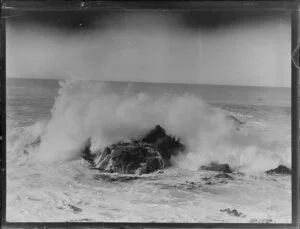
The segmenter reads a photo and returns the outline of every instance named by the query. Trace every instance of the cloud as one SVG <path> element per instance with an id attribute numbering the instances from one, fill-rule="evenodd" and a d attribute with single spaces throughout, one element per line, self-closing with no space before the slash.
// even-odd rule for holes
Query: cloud
<path id="1" fill-rule="evenodd" d="M 12 23 L 8 23 L 7 30 L 7 77 L 56 78 L 77 77 L 79 78 L 118 81 L 192 83 L 270 86 L 290 86 L 290 26 L 287 21 L 277 20 L 251 21 L 229 25 L 208 30 L 204 29 L 193 30 L 179 25 L 177 16 L 156 15 L 155 13 L 140 13 L 138 14 L 124 14 L 110 18 L 110 24 L 103 25 L 103 20 L 92 29 L 88 28 L 83 28 L 79 31 L 62 30 L 58 28 L 29 23 L 24 27 L 17 26 Z"/>

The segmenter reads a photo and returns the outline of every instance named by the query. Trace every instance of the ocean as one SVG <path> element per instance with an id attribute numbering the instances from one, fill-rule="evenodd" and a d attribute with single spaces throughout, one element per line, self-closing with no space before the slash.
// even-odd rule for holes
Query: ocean
<path id="1" fill-rule="evenodd" d="M 264 172 L 281 164 L 291 168 L 291 88 L 250 87 L 244 86 L 137 83 L 85 81 L 79 80 L 52 80 L 7 78 L 7 220 L 13 222 L 67 222 L 76 221 L 99 222 L 193 222 L 211 223 L 218 222 L 265 222 L 286 223 L 291 221 L 291 176 L 268 176 Z M 172 159 L 173 166 L 163 172 L 143 175 L 144 178 L 126 183 L 118 182 L 112 183 L 96 179 L 98 171 L 88 169 L 80 157 L 80 151 L 86 139 L 92 138 L 92 150 L 101 149 L 117 141 L 130 139 L 152 128 L 158 124 L 165 128 L 167 132 L 180 138 L 188 147 L 188 153 Z M 198 170 L 201 166 L 213 161 L 229 164 L 235 171 L 232 181 L 214 179 L 215 172 Z M 232 122 L 226 118 L 232 116 L 245 123 L 237 130 Z M 239 216 L 234 216 L 223 210 L 229 208 L 244 213 Z M 197 183 L 197 187 L 186 186 L 190 182 Z M 213 179 L 209 184 L 204 180 Z"/>

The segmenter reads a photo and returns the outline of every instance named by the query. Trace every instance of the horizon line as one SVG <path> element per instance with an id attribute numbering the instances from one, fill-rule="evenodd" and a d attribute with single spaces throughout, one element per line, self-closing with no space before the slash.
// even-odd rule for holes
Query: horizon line
<path id="1" fill-rule="evenodd" d="M 233 86 L 246 87 L 256 87 L 275 88 L 285 88 L 289 89 L 291 88 L 291 84 L 290 86 L 269 86 L 263 85 L 265 86 L 255 85 L 250 85 L 230 84 L 220 84 L 210 83 L 212 84 L 206 83 L 194 83 L 184 82 L 186 83 L 180 82 L 151 82 L 133 81 L 129 81 L 111 80 L 112 81 L 104 80 L 91 79 L 87 79 L 85 80 L 91 81 L 106 82 L 125 83 L 140 83 L 159 84 L 176 84 L 181 85 L 199 85 L 218 86 L 230 86 L 235 87 Z M 9 79 L 22 79 L 27 80 L 25 79 L 34 80 L 66 80 L 69 78 L 43 78 L 17 77 L 6 77 L 7 81 Z M 77 79 L 80 80 L 84 81 L 84 79 Z"/>

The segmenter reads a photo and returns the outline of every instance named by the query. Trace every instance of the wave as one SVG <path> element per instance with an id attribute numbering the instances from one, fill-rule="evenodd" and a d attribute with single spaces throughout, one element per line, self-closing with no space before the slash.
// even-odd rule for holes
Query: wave
<path id="1" fill-rule="evenodd" d="M 14 163 L 22 161 L 24 154 L 27 154 L 29 150 L 37 147 L 41 137 L 45 132 L 47 123 L 48 123 L 48 120 L 41 120 L 30 126 L 9 128 L 7 134 L 7 146 L 6 144 L 7 152 L 7 156 L 8 162 L 14 162 Z"/>
<path id="2" fill-rule="evenodd" d="M 31 136 L 28 141 L 40 134 L 41 140 L 37 156 L 39 160 L 48 161 L 74 160 L 80 158 L 82 150 L 89 137 L 92 143 L 91 148 L 93 152 L 117 141 L 125 141 L 140 136 L 158 124 L 162 126 L 169 134 L 180 138 L 187 148 L 187 152 L 171 159 L 174 165 L 185 169 L 196 170 L 202 165 L 212 162 L 227 163 L 237 170 L 249 172 L 258 172 L 273 168 L 281 164 L 290 166 L 290 148 L 283 147 L 280 143 L 282 141 L 280 133 L 261 131 L 247 126 L 236 129 L 237 122 L 228 118 L 227 114 L 221 109 L 210 106 L 197 96 L 189 94 L 173 95 L 164 93 L 154 96 L 149 93 L 130 93 L 133 85 L 129 84 L 124 88 L 116 90 L 115 84 L 91 81 L 75 80 L 68 80 L 60 82 L 61 87 L 51 112 L 51 118 L 48 122 L 31 127 Z"/>

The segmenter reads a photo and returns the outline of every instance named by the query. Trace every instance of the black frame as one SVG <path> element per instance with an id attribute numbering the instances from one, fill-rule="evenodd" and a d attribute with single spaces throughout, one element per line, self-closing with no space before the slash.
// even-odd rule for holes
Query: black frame
<path id="1" fill-rule="evenodd" d="M 171 10 L 182 9 L 203 11 L 216 10 L 243 10 L 247 9 L 260 10 L 289 11 L 291 16 L 291 29 L 292 33 L 291 50 L 291 56 L 300 42 L 299 3 L 296 1 L 265 1 L 261 2 L 255 1 L 232 1 L 228 2 L 214 1 L 196 2 L 198 1 L 171 1 L 181 8 L 168 6 L 169 1 L 163 1 L 157 2 L 147 1 L 142 2 L 134 1 L 90 1 L 86 0 L 78 1 L 59 0 L 47 1 L 27 1 L 21 0 L 15 1 L 3 0 L 1 5 L 0 38 L 0 138 L 1 158 L 0 156 L 1 170 L 0 176 L 1 180 L 0 186 L 1 196 L 1 225 L 10 228 L 22 228 L 26 227 L 31 228 L 37 228 L 41 227 L 46 228 L 76 227 L 81 228 L 98 228 L 96 227 L 108 228 L 117 227 L 156 228 L 160 227 L 165 228 L 173 227 L 178 228 L 278 228 L 300 228 L 300 209 L 299 205 L 300 191 L 300 161 L 298 143 L 299 139 L 298 132 L 299 124 L 298 115 L 299 77 L 299 70 L 291 59 L 292 78 L 291 82 L 292 104 L 291 116 L 292 122 L 292 177 L 292 224 L 276 224 L 272 223 L 268 224 L 250 223 L 165 223 L 92 223 L 88 222 L 60 223 L 42 223 L 38 222 L 20 223 L 12 223 L 6 222 L 6 89 L 6 37 L 5 28 L 6 18 L 13 17 L 25 12 L 36 11 L 79 11 L 108 10 Z M 300 58 L 296 60 L 300 66 Z"/>

